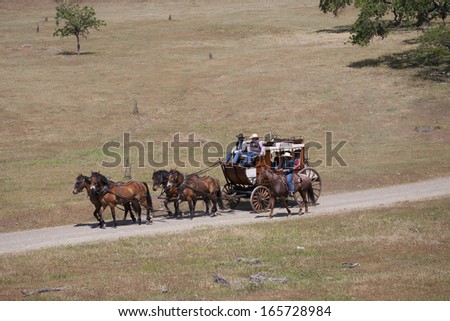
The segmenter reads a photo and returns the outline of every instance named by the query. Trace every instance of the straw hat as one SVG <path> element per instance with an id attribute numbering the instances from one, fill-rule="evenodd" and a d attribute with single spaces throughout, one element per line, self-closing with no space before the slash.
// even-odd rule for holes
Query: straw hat
<path id="1" fill-rule="evenodd" d="M 284 155 L 284 157 L 292 157 L 291 153 L 289 152 L 285 152 Z"/>
<path id="2" fill-rule="evenodd" d="M 255 133 L 254 132 L 251 136 L 251 139 L 255 138 L 259 138 L 259 136 Z"/>

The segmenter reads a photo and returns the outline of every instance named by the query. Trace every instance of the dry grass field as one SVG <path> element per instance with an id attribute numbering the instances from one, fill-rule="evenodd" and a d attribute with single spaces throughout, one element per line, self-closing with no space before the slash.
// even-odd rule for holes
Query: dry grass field
<path id="1" fill-rule="evenodd" d="M 130 133 L 132 141 L 155 143 L 155 160 L 161 158 L 161 141 L 171 141 L 178 131 L 184 141 L 191 132 L 202 143 L 216 141 L 224 145 L 233 141 L 236 133 L 274 133 L 284 136 L 300 135 L 325 147 L 309 151 L 312 160 L 326 160 L 326 132 L 333 132 L 332 148 L 340 141 L 347 142 L 339 152 L 348 166 L 341 166 L 335 159 L 318 167 L 324 182 L 324 193 L 388 185 L 442 176 L 450 173 L 450 107 L 449 84 L 419 80 L 414 69 L 396 69 L 383 64 L 366 66 L 367 62 L 414 48 L 415 32 L 398 32 L 363 49 L 348 44 L 348 27 L 356 17 L 357 11 L 349 10 L 337 19 L 318 11 L 318 1 L 273 0 L 117 1 L 86 1 L 82 3 L 94 6 L 98 17 L 109 24 L 100 31 L 94 31 L 81 42 L 81 55 L 77 56 L 75 38 L 53 38 L 55 7 L 53 1 L 17 1 L 0 1 L 0 61 L 2 80 L 0 86 L 1 140 L 0 144 L 1 188 L 0 232 L 91 221 L 91 209 L 85 197 L 70 194 L 77 174 L 97 170 L 116 179 L 123 178 L 124 167 L 104 168 L 100 163 L 109 160 L 102 152 L 102 144 L 111 141 L 122 142 L 123 133 Z M 139 168 L 136 149 L 132 149 L 132 174 L 135 179 L 150 181 L 153 168 L 149 165 Z M 417 126 L 431 126 L 435 131 L 422 133 L 414 131 Z M 137 100 L 140 113 L 133 116 L 133 99 Z M 179 170 L 187 172 L 199 169 L 188 166 Z M 202 150 L 196 149 L 196 157 L 200 162 Z M 215 170 L 212 174 L 223 179 L 221 171 Z M 170 154 L 168 167 L 175 167 Z"/>
<path id="2" fill-rule="evenodd" d="M 133 142 L 155 142 L 155 159 L 161 160 L 161 141 L 170 141 L 178 131 L 184 141 L 191 132 L 203 143 L 217 141 L 226 146 L 239 131 L 246 134 L 271 132 L 284 136 L 302 136 L 325 146 L 326 131 L 333 134 L 332 148 L 340 141 L 347 142 L 339 152 L 348 166 L 340 166 L 336 161 L 318 166 L 324 184 L 323 194 L 410 182 L 450 175 L 450 105 L 449 84 L 426 81 L 415 76 L 419 70 L 373 62 L 414 48 L 415 31 L 400 31 L 363 49 L 348 44 L 348 28 L 358 13 L 350 9 L 337 19 L 318 10 L 318 0 L 120 0 L 91 0 L 82 3 L 95 7 L 97 16 L 109 25 L 81 40 L 81 55 L 77 56 L 75 38 L 53 38 L 55 7 L 54 1 L 0 1 L 0 170 L 0 233 L 4 232 L 93 221 L 91 204 L 84 196 L 71 194 L 77 174 L 97 170 L 116 179 L 123 178 L 124 167 L 106 168 L 100 164 L 108 159 L 102 152 L 102 145 L 111 141 L 121 142 L 124 133 L 129 133 Z M 21 300 L 20 290 L 66 285 L 71 290 L 30 297 L 31 300 L 450 300 L 448 264 L 449 240 L 448 198 L 434 202 L 408 203 L 388 210 L 364 211 L 341 216 L 322 217 L 222 229 L 209 229 L 165 237 L 126 239 L 122 241 L 51 249 L 1 257 L 1 300 Z M 131 152 L 133 179 L 150 181 L 154 168 L 149 165 L 139 168 L 135 149 Z M 257 273 L 276 278 L 288 278 L 288 283 L 249 283 L 249 276 Z M 229 288 L 212 282 L 212 273 L 219 273 L 232 281 Z M 326 147 L 309 151 L 313 160 L 326 160 Z M 262 259 L 257 265 L 235 262 L 238 257 Z M 353 270 L 342 267 L 343 262 L 356 262 L 361 265 Z M 140 113 L 133 116 L 133 99 L 137 100 Z M 429 126 L 430 132 L 415 131 L 420 126 Z M 179 169 L 186 172 L 200 169 L 188 166 Z M 219 169 L 211 174 L 223 180 Z M 167 167 L 175 167 L 172 154 Z M 201 150 L 196 150 L 196 159 L 201 160 Z"/>

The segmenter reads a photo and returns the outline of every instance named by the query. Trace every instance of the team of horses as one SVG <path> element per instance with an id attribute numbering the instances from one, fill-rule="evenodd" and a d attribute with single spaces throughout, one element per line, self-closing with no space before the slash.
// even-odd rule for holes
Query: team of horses
<path id="1" fill-rule="evenodd" d="M 133 181 L 127 182 L 114 182 L 99 172 L 92 172 L 91 176 L 77 175 L 72 194 L 77 194 L 85 190 L 94 208 L 93 216 L 97 219 L 99 228 L 105 228 L 105 222 L 103 218 L 103 211 L 109 206 L 113 221 L 113 226 L 117 228 L 116 214 L 115 209 L 123 207 L 125 220 L 129 212 L 132 221 L 142 225 L 141 214 L 143 207 L 146 211 L 146 224 L 152 224 L 153 220 L 152 215 L 154 211 L 149 187 L 146 182 Z M 205 212 L 212 217 L 217 216 L 218 206 L 221 210 L 225 210 L 222 199 L 221 187 L 219 180 L 211 176 L 200 176 L 196 173 L 190 174 L 184 174 L 176 170 L 155 170 L 152 176 L 153 183 L 152 188 L 154 192 L 161 188 L 161 197 L 164 201 L 164 205 L 170 217 L 178 217 L 183 215 L 180 206 L 180 202 L 188 202 L 189 216 L 193 220 L 197 200 L 203 200 L 205 204 Z M 291 212 L 287 205 L 286 200 L 290 192 L 285 181 L 285 176 L 265 168 L 260 174 L 257 181 L 261 185 L 266 185 L 271 193 L 269 218 L 272 218 L 275 202 L 277 197 L 281 199 L 290 216 Z M 305 175 L 295 175 L 294 176 L 295 192 L 299 192 L 302 202 L 295 198 L 299 206 L 299 214 L 302 214 L 303 204 L 308 213 L 308 200 L 315 204 L 315 199 L 310 178 Z M 168 203 L 173 203 L 175 210 L 174 214 L 168 207 Z M 137 214 L 136 218 L 133 211 Z"/>
<path id="2" fill-rule="evenodd" d="M 74 195 L 86 190 L 91 202 L 95 208 L 93 214 L 102 229 L 106 226 L 103 216 L 103 212 L 106 207 L 109 207 L 112 215 L 114 227 L 117 227 L 115 209 L 118 205 L 122 205 L 125 211 L 124 220 L 129 212 L 133 222 L 137 221 L 131 208 L 137 213 L 138 219 L 138 223 L 141 224 L 141 206 L 147 209 L 147 224 L 152 223 L 152 218 L 150 214 L 153 209 L 152 201 L 147 183 L 134 181 L 128 182 L 114 182 L 98 172 L 92 172 L 90 177 L 80 174 L 76 179 L 73 191 Z"/>

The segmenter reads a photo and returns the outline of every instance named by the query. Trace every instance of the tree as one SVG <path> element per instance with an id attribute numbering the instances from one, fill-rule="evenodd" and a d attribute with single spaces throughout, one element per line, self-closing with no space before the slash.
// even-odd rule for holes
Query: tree
<path id="1" fill-rule="evenodd" d="M 373 38 L 377 36 L 385 38 L 392 29 L 400 26 L 409 27 L 420 27 L 437 19 L 441 19 L 444 25 L 450 9 L 450 0 L 354 0 L 320 0 L 319 7 L 325 13 L 332 12 L 336 16 L 346 7 L 353 4 L 361 9 L 358 17 L 351 29 L 351 43 L 361 45 L 368 45 Z"/>
<path id="2" fill-rule="evenodd" d="M 415 52 L 416 57 L 420 60 L 423 66 L 444 66 L 443 70 L 446 72 L 450 72 L 450 28 L 441 25 L 436 27 L 427 29 L 419 38 L 419 45 Z"/>
<path id="3" fill-rule="evenodd" d="M 91 28 L 97 30 L 102 26 L 106 26 L 106 22 L 96 18 L 96 14 L 94 8 L 86 6 L 82 8 L 78 4 L 71 1 L 59 1 L 56 10 L 56 29 L 53 35 L 62 37 L 75 36 L 77 41 L 77 54 L 80 54 L 80 37 L 86 38 Z"/>

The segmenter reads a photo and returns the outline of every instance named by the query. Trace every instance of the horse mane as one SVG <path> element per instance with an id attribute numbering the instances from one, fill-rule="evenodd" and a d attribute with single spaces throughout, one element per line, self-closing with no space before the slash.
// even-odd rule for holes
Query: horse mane
<path id="1" fill-rule="evenodd" d="M 81 182 L 82 181 L 86 183 L 90 184 L 90 177 L 86 176 L 81 173 L 80 173 L 77 178 L 77 180 Z"/>
<path id="2" fill-rule="evenodd" d="M 110 181 L 109 180 L 108 178 L 107 178 L 99 172 L 92 172 L 91 175 L 97 178 L 97 180 L 101 182 L 104 185 L 108 186 Z"/>
<path id="3" fill-rule="evenodd" d="M 166 170 L 158 170 L 153 172 L 152 179 L 155 179 L 158 175 L 161 176 L 167 175 L 167 177 L 170 173 L 170 171 Z"/>
<path id="4" fill-rule="evenodd" d="M 268 181 L 267 183 L 270 183 L 270 179 L 269 174 L 274 175 L 280 176 L 278 175 L 281 175 L 277 173 L 270 168 L 267 168 L 260 172 L 260 173 L 257 179 L 258 184 L 263 185 L 267 185 L 262 181 L 265 179 L 269 180 Z M 266 177 L 263 177 L 264 176 Z"/>
<path id="5" fill-rule="evenodd" d="M 152 177 L 153 182 L 155 183 L 155 180 L 158 184 L 162 184 L 166 185 L 168 180 L 169 175 L 170 177 L 170 172 L 167 170 L 157 170 L 159 171 L 154 171 Z"/>

